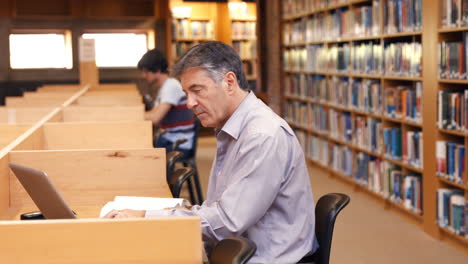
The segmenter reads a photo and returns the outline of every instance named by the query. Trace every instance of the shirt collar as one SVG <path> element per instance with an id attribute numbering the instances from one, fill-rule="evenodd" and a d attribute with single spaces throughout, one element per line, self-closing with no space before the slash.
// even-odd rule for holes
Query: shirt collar
<path id="1" fill-rule="evenodd" d="M 242 127 L 244 118 L 250 110 L 257 100 L 257 98 L 251 90 L 248 95 L 244 99 L 224 125 L 220 130 L 228 134 L 236 140 L 237 140 L 240 134 Z"/>

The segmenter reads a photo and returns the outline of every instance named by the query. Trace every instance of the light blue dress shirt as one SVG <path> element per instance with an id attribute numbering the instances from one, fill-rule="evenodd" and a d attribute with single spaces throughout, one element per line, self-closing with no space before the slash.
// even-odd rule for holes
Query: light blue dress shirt
<path id="1" fill-rule="evenodd" d="M 277 115 L 251 92 L 250 92 L 221 129 L 216 131 L 217 143 L 216 157 L 210 174 L 207 199 L 201 206 L 195 206 L 188 210 L 175 209 L 162 211 L 147 211 L 146 217 L 157 216 L 201 216 L 203 239 L 208 250 L 218 241 L 228 236 L 242 236 L 248 238 L 257 244 L 257 251 L 248 263 L 295 263 L 308 253 L 316 250 L 318 246 L 315 236 L 315 207 L 307 169 L 303 152 L 292 130 L 284 120 Z"/>

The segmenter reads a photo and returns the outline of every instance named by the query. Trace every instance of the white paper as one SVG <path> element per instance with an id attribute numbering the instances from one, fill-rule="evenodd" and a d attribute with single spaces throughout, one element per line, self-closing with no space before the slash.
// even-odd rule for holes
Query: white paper
<path id="1" fill-rule="evenodd" d="M 101 210 L 100 217 L 102 217 L 108 213 L 112 210 L 121 210 L 125 209 L 140 210 L 159 210 L 171 207 L 179 206 L 183 206 L 184 199 L 180 198 L 167 198 L 145 197 L 123 196 L 116 196 L 113 201 L 106 203 Z"/>

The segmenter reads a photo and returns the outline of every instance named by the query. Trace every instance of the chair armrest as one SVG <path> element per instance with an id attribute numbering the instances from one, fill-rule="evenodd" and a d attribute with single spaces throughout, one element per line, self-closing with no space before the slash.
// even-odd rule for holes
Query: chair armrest
<path id="1" fill-rule="evenodd" d="M 173 175 L 175 165 L 176 163 L 182 160 L 184 154 L 182 152 L 178 151 L 170 151 L 172 152 L 168 152 L 166 156 L 167 163 L 166 164 L 166 173 L 167 181 L 169 184 L 171 177 L 172 173 Z"/>
<path id="2" fill-rule="evenodd" d="M 169 186 L 171 190 L 172 194 L 174 198 L 179 198 L 182 187 L 182 186 L 189 178 L 194 176 L 194 169 L 190 167 L 184 167 L 176 170 L 172 176 L 169 182 Z"/>
<path id="3" fill-rule="evenodd" d="M 172 150 L 178 150 L 179 146 L 184 143 L 188 141 L 188 139 L 184 138 L 182 139 L 180 139 L 174 142 L 172 146 Z"/>

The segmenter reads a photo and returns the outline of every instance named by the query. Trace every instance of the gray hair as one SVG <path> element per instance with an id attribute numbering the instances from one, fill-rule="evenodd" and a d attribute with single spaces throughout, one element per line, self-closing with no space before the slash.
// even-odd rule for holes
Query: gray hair
<path id="1" fill-rule="evenodd" d="M 237 81 L 241 89 L 249 92 L 250 90 L 243 68 L 242 62 L 239 56 L 232 47 L 224 43 L 217 41 L 207 41 L 193 47 L 186 52 L 178 61 L 174 66 L 172 73 L 174 77 L 179 79 L 182 74 L 189 68 L 199 67 L 205 70 L 213 81 L 219 84 L 227 72 L 232 72 L 236 75 Z"/>

